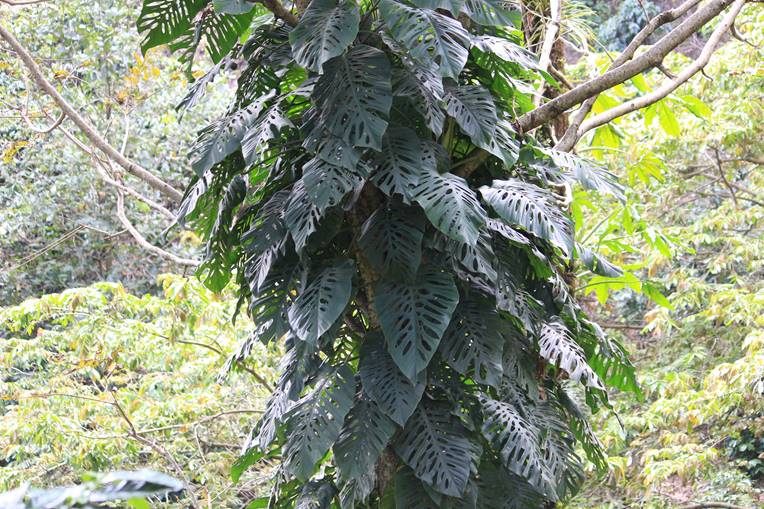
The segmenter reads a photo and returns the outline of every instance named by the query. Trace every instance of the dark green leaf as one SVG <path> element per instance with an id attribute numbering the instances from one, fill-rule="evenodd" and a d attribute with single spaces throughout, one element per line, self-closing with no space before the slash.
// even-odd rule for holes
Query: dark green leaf
<path id="1" fill-rule="evenodd" d="M 463 10 L 472 20 L 481 25 L 486 26 L 510 26 L 514 25 L 519 26 L 521 19 L 519 10 L 517 10 L 518 4 L 505 1 L 506 0 L 466 0 L 464 6 Z M 516 8 L 510 11 L 510 7 Z"/>
<path id="2" fill-rule="evenodd" d="M 403 68 L 396 68 L 394 72 L 393 91 L 394 96 L 408 98 L 412 100 L 417 111 L 422 115 L 431 131 L 438 137 L 442 132 L 445 119 L 445 114 L 441 106 L 444 94 L 442 79 L 435 68 L 430 69 L 412 62 L 410 66 Z"/>
<path id="3" fill-rule="evenodd" d="M 305 246 L 309 237 L 317 230 L 319 222 L 323 215 L 319 209 L 313 204 L 305 188 L 305 184 L 303 180 L 299 180 L 294 186 L 284 214 L 284 219 L 294 241 L 296 250 L 299 254 Z"/>
<path id="4" fill-rule="evenodd" d="M 261 114 L 244 136 L 241 142 L 241 149 L 246 163 L 251 164 L 259 159 L 268 147 L 268 143 L 272 140 L 277 139 L 279 132 L 286 127 L 292 127 L 292 123 L 284 114 L 281 110 L 278 105 L 274 105 Z"/>
<path id="5" fill-rule="evenodd" d="M 321 214 L 330 207 L 338 205 L 344 196 L 360 186 L 363 182 L 362 178 L 351 170 L 331 164 L 319 158 L 313 158 L 303 166 L 303 175 L 302 179 L 306 190 L 312 204 Z"/>
<path id="6" fill-rule="evenodd" d="M 388 280 L 382 280 L 376 285 L 374 293 L 374 305 L 387 342 L 389 352 L 402 372 L 412 381 L 425 369 L 436 350 L 459 300 L 459 294 L 453 279 L 449 274 L 434 267 L 421 267 L 414 283 L 398 283 Z"/>
<path id="7" fill-rule="evenodd" d="M 413 191 L 424 173 L 435 170 L 434 160 L 425 159 L 421 143 L 415 132 L 407 128 L 392 126 L 385 133 L 382 143 L 381 151 L 372 164 L 375 168 L 370 180 L 382 191 L 389 196 L 396 194 L 401 195 L 406 202 L 411 199 Z"/>
<path id="8" fill-rule="evenodd" d="M 336 493 L 336 489 L 330 480 L 326 477 L 320 480 L 312 481 L 305 484 L 295 504 L 295 509 L 329 509 Z"/>
<path id="9" fill-rule="evenodd" d="M 145 35 L 140 47 L 144 54 L 151 48 L 171 42 L 186 32 L 191 28 L 194 17 L 204 8 L 209 0 L 147 0 L 143 2 L 141 12 L 137 21 L 137 31 Z"/>
<path id="10" fill-rule="evenodd" d="M 424 218 L 417 208 L 400 206 L 389 202 L 373 213 L 363 225 L 361 235 L 358 242 L 365 256 L 376 270 L 383 276 L 403 280 L 412 280 L 415 276 L 420 264 L 421 256 L 421 247 L 424 230 Z"/>
<path id="11" fill-rule="evenodd" d="M 291 31 L 289 37 L 295 60 L 300 65 L 312 71 L 321 72 L 323 64 L 329 60 L 342 54 L 354 40 L 358 32 L 360 17 L 359 11 L 353 0 L 312 0 L 296 27 Z"/>
<path id="12" fill-rule="evenodd" d="M 587 362 L 582 348 L 573 339 L 563 323 L 556 321 L 550 321 L 543 324 L 539 333 L 539 355 L 555 366 L 565 371 L 571 380 L 578 381 L 589 387 L 604 390 L 604 386 L 597 375 Z"/>
<path id="13" fill-rule="evenodd" d="M 464 85 L 456 87 L 449 87 L 445 97 L 446 109 L 450 116 L 454 118 L 463 131 L 469 136 L 476 145 L 481 146 L 488 145 L 493 139 L 498 119 L 494 103 L 490 93 L 484 88 L 478 85 Z"/>

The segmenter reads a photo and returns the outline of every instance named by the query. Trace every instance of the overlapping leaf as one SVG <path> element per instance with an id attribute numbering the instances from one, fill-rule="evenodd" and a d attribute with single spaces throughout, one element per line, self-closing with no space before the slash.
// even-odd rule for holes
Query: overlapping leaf
<path id="1" fill-rule="evenodd" d="M 411 199 L 414 189 L 419 182 L 423 174 L 435 170 L 434 161 L 425 158 L 421 143 L 415 132 L 410 129 L 397 126 L 391 126 L 384 135 L 381 150 L 373 162 L 374 171 L 370 179 L 379 189 L 389 196 L 400 195 L 407 202 Z"/>
<path id="2" fill-rule="evenodd" d="M 363 183 L 362 178 L 354 172 L 343 167 L 334 165 L 319 158 L 313 158 L 303 166 L 303 183 L 313 206 L 322 214 L 330 207 L 337 206 L 345 196 Z"/>
<path id="3" fill-rule="evenodd" d="M 400 280 L 412 280 L 415 276 L 419 267 L 422 254 L 422 241 L 424 233 L 424 218 L 419 209 L 388 203 L 373 213 L 364 224 L 359 240 L 359 244 L 365 256 L 376 270 L 385 277 Z"/>
<path id="4" fill-rule="evenodd" d="M 604 390 L 604 386 L 599 378 L 587 362 L 582 348 L 574 341 L 565 325 L 557 321 L 549 321 L 542 326 L 539 333 L 539 355 L 567 373 L 571 380 L 578 381 L 587 386 L 598 389 Z"/>
<path id="5" fill-rule="evenodd" d="M 359 9 L 352 0 L 312 0 L 296 27 L 291 31 L 289 37 L 295 60 L 300 65 L 312 71 L 321 72 L 323 64 L 332 58 L 341 55 L 354 40 L 358 32 L 360 17 Z"/>
<path id="6" fill-rule="evenodd" d="M 450 116 L 454 118 L 463 131 L 469 136 L 476 145 L 480 146 L 489 145 L 493 139 L 498 119 L 494 103 L 490 93 L 480 85 L 464 85 L 457 87 L 450 87 L 447 91 L 445 98 L 446 104 L 446 109 Z"/>

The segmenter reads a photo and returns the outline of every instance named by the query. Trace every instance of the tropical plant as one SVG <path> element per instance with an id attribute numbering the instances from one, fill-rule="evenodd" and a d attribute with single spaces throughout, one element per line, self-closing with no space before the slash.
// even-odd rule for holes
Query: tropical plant
<path id="1" fill-rule="evenodd" d="M 538 80 L 533 56 L 522 48 L 511 5 L 486 1 L 442 2 L 383 0 L 377 3 L 313 0 L 299 19 L 278 4 L 269 5 L 280 19 L 256 22 L 245 43 L 227 58 L 245 62 L 229 114 L 203 130 L 191 153 L 196 176 L 182 203 L 179 215 L 205 235 L 209 244 L 200 272 L 208 287 L 221 288 L 235 278 L 257 328 L 246 345 L 283 339 L 286 345 L 280 378 L 233 477 L 263 457 L 282 457 L 269 502 L 274 507 L 374 507 L 386 500 L 398 507 L 538 507 L 576 492 L 583 476 L 579 447 L 600 467 L 605 462 L 579 402 L 584 396 L 592 409 L 608 404 L 605 384 L 635 388 L 632 369 L 620 346 L 606 339 L 570 296 L 569 268 L 578 251 L 562 193 L 574 181 L 618 196 L 622 191 L 609 172 L 574 155 L 557 153 L 530 135 L 519 135 L 513 125 L 514 116 L 533 108 L 527 85 Z M 138 26 L 146 32 L 144 49 L 166 42 L 183 47 L 191 16 L 221 16 L 232 27 L 259 9 L 252 4 L 146 1 Z M 208 30 L 212 49 L 233 45 L 227 31 Z M 191 93 L 202 94 L 218 66 Z M 607 266 L 587 257 L 594 271 Z"/>

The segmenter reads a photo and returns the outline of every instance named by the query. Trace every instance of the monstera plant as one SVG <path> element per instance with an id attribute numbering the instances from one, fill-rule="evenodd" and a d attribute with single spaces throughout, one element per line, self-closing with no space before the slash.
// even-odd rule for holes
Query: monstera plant
<path id="1" fill-rule="evenodd" d="M 287 7 L 274 0 L 258 5 L 239 0 L 146 0 L 138 26 L 145 34 L 144 48 L 167 43 L 188 61 L 204 46 L 217 64 L 194 84 L 182 108 L 202 101 L 205 88 L 221 70 L 237 72 L 238 87 L 227 114 L 201 131 L 190 158 L 195 175 L 179 211 L 180 219 L 200 231 L 208 241 L 200 275 L 211 288 L 222 288 L 233 278 L 258 330 L 236 355 L 245 358 L 253 342 L 284 341 L 285 351 L 280 378 L 234 472 L 234 477 L 263 457 L 280 458 L 268 503 L 270 507 L 537 508 L 575 493 L 584 475 L 579 449 L 598 467 L 606 463 L 587 421 L 588 410 L 607 405 L 606 385 L 634 389 L 633 371 L 619 344 L 605 338 L 572 297 L 572 269 L 577 258 L 596 272 L 613 275 L 618 269 L 574 242 L 574 224 L 566 209 L 573 183 L 617 195 L 622 191 L 607 171 L 578 157 L 550 149 L 543 136 L 520 133 L 512 120 L 533 108 L 532 97 L 542 79 L 555 84 L 523 47 L 518 12 L 502 0 L 319 0 Z"/>

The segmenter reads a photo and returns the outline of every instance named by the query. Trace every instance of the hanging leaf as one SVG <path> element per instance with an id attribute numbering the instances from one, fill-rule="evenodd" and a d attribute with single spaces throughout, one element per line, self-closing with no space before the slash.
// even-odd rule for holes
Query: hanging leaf
<path id="1" fill-rule="evenodd" d="M 295 244 L 295 248 L 298 253 L 302 251 L 309 237 L 317 230 L 318 224 L 323 215 L 319 209 L 313 204 L 305 188 L 304 180 L 299 180 L 294 186 L 284 214 L 284 220 L 291 234 Z"/>
<path id="2" fill-rule="evenodd" d="M 550 321 L 543 324 L 539 333 L 539 355 L 567 373 L 570 379 L 596 389 L 604 390 L 605 388 L 600 379 L 587 362 L 582 348 L 574 341 L 565 325 L 557 321 Z"/>
<path id="3" fill-rule="evenodd" d="M 247 131 L 255 122 L 265 107 L 267 102 L 275 96 L 275 90 L 249 105 L 214 123 L 203 131 L 192 149 L 193 158 L 191 164 L 197 175 L 201 175 L 230 154 L 239 149 L 241 141 Z"/>
<path id="4" fill-rule="evenodd" d="M 492 458 L 483 458 L 480 464 L 480 476 L 478 480 L 478 488 L 477 509 L 525 509 L 543 507 L 545 498 L 523 478 L 509 471 Z"/>
<path id="5" fill-rule="evenodd" d="M 577 243 L 576 246 L 576 250 L 578 257 L 584 265 L 594 273 L 606 277 L 615 278 L 623 276 L 623 270 L 619 267 L 611 263 L 599 254 L 594 252 L 587 247 Z"/>
<path id="6" fill-rule="evenodd" d="M 388 280 L 382 280 L 376 285 L 374 293 L 375 299 L 374 303 L 388 346 L 388 350 L 401 371 L 412 381 L 425 369 L 436 350 L 459 300 L 459 294 L 451 275 L 434 267 L 421 267 L 414 283 L 398 283 Z"/>
<path id="7" fill-rule="evenodd" d="M 244 136 L 241 142 L 241 149 L 246 163 L 251 164 L 258 160 L 267 149 L 270 141 L 276 139 L 282 129 L 294 126 L 291 122 L 281 110 L 278 105 L 274 105 L 261 114 Z"/>
<path id="8" fill-rule="evenodd" d="M 418 479 L 410 468 L 406 467 L 399 469 L 395 476 L 393 481 L 395 493 L 395 509 L 432 509 L 436 507 L 436 501 L 428 495 L 422 482 Z M 436 492 L 435 494 L 442 500 L 442 495 Z"/>
<path id="9" fill-rule="evenodd" d="M 367 397 L 362 395 L 356 402 L 346 419 L 342 432 L 333 449 L 336 463 L 342 480 L 361 479 L 372 474 L 380 455 L 397 429 L 394 422 L 389 418 L 385 414 L 374 401 Z"/>
<path id="10" fill-rule="evenodd" d="M 411 0 L 413 5 L 420 8 L 425 8 L 433 10 L 440 9 L 449 11 L 455 16 L 459 14 L 464 4 L 464 0 Z"/>
<path id="11" fill-rule="evenodd" d="M 504 341 L 502 334 L 503 322 L 490 300 L 485 298 L 474 297 L 460 303 L 440 345 L 440 350 L 447 363 L 460 373 L 470 376 L 478 382 L 499 387 L 502 375 L 502 353 Z"/>
<path id="12" fill-rule="evenodd" d="M 345 195 L 357 188 L 363 183 L 363 179 L 353 172 L 342 167 L 331 164 L 319 158 L 313 158 L 303 166 L 303 180 L 306 191 L 314 207 L 322 214 L 330 207 L 338 205 Z"/>
<path id="13" fill-rule="evenodd" d="M 543 494 L 546 490 L 545 482 L 543 478 L 543 464 L 536 430 L 530 423 L 521 416 L 511 404 L 491 399 L 483 395 L 480 399 L 484 419 L 482 428 L 482 432 L 485 437 L 499 453 L 504 466 L 511 472 L 523 478 Z"/>
<path id="14" fill-rule="evenodd" d="M 488 145 L 493 139 L 496 126 L 498 119 L 494 103 L 490 93 L 480 85 L 465 85 L 457 87 L 448 87 L 445 98 L 447 111 L 456 121 L 461 128 L 472 140 L 478 146 Z"/>
<path id="15" fill-rule="evenodd" d="M 481 25 L 486 26 L 520 26 L 521 20 L 520 12 L 517 8 L 519 4 L 502 0 L 466 0 L 464 6 L 463 10 L 472 20 Z M 509 8 L 514 7 L 514 9 Z"/>
<path id="16" fill-rule="evenodd" d="M 294 331 L 300 339 L 310 344 L 315 345 L 320 337 L 330 328 L 343 312 L 350 299 L 352 287 L 352 280 L 355 273 L 355 264 L 352 260 L 345 259 L 336 262 L 332 265 L 323 269 L 308 285 L 291 306 L 288 313 L 289 321 Z"/>
<path id="17" fill-rule="evenodd" d="M 364 224 L 358 243 L 364 254 L 376 271 L 382 275 L 393 279 L 408 281 L 413 280 L 419 267 L 421 258 L 421 246 L 424 233 L 424 218 L 418 208 L 401 206 L 388 202 L 373 213 Z"/>
<path id="18" fill-rule="evenodd" d="M 491 187 L 485 186 L 479 188 L 484 199 L 499 215 L 503 219 L 509 223 L 518 225 L 540 238 L 548 240 L 561 249 L 565 254 L 570 256 L 573 251 L 573 226 L 569 218 L 565 216 L 554 201 L 553 196 L 547 191 L 533 184 L 514 179 L 510 180 L 494 180 Z"/>
<path id="19" fill-rule="evenodd" d="M 350 49 L 346 55 L 334 58 L 324 65 L 324 74 L 317 80 L 313 97 L 320 113 L 319 123 L 323 125 L 334 135 L 342 139 L 351 146 L 380 149 L 383 135 L 387 126 L 387 118 L 392 102 L 392 98 L 390 65 L 383 51 L 364 45 L 357 45 Z"/>
<path id="20" fill-rule="evenodd" d="M 193 19 L 207 4 L 208 0 L 145 0 L 138 18 L 136 27 L 138 32 L 144 34 L 144 38 L 141 44 L 141 49 L 144 55 L 150 49 L 157 46 L 170 43 L 191 28 Z"/>
<path id="21" fill-rule="evenodd" d="M 359 9 L 352 0 L 312 0 L 297 25 L 290 33 L 289 37 L 295 61 L 300 65 L 312 71 L 321 73 L 323 64 L 329 60 L 342 54 L 354 40 L 358 32 L 360 17 Z"/>
<path id="22" fill-rule="evenodd" d="M 369 332 L 365 338 L 361 348 L 359 364 L 359 371 L 364 391 L 379 407 L 382 412 L 400 426 L 404 426 L 406 422 L 417 406 L 425 389 L 425 376 L 424 372 L 412 383 L 399 369 L 387 351 L 384 338 L 379 332 Z"/>
<path id="23" fill-rule="evenodd" d="M 471 447 L 460 422 L 451 412 L 451 405 L 442 403 L 426 402 L 417 409 L 407 423 L 399 439 L 395 444 L 395 449 L 401 460 L 409 466 L 420 480 L 429 484 L 437 491 L 446 495 L 458 497 L 464 492 L 470 472 L 471 460 Z"/>
<path id="24" fill-rule="evenodd" d="M 551 157 L 555 164 L 559 167 L 565 170 L 586 189 L 593 190 L 611 195 L 622 201 L 625 200 L 624 191 L 624 187 L 618 183 L 618 177 L 609 171 L 602 165 L 593 161 L 585 159 L 573 154 L 552 149 L 543 148 L 541 151 Z"/>
<path id="25" fill-rule="evenodd" d="M 441 106 L 444 94 L 442 79 L 435 67 L 429 68 L 413 64 L 402 68 L 394 69 L 393 90 L 393 96 L 408 98 L 412 100 L 416 109 L 424 118 L 430 130 L 437 136 L 442 135 L 445 114 Z"/>
<path id="26" fill-rule="evenodd" d="M 328 477 L 318 480 L 312 480 L 304 485 L 294 507 L 296 509 L 329 509 L 336 494 L 336 489 Z"/>
<path id="27" fill-rule="evenodd" d="M 429 66 L 434 61 L 441 76 L 457 79 L 467 60 L 470 43 L 470 35 L 458 21 L 430 9 L 419 9 L 410 7 L 396 0 L 381 0 L 379 8 L 384 22 L 392 37 L 410 51 L 411 56 L 424 66 Z"/>
<path id="28" fill-rule="evenodd" d="M 414 199 L 421 205 L 431 223 L 439 230 L 451 238 L 473 245 L 477 242 L 480 229 L 486 220 L 486 215 L 475 194 L 469 187 L 464 179 L 450 173 L 442 174 L 432 171 L 422 175 L 419 183 L 415 189 Z"/>
<path id="29" fill-rule="evenodd" d="M 388 196 L 399 195 L 407 202 L 411 199 L 413 191 L 424 173 L 435 170 L 434 161 L 425 159 L 421 143 L 415 132 L 407 128 L 392 126 L 385 133 L 382 143 L 381 151 L 374 160 L 372 164 L 375 169 L 370 180 L 383 192 Z"/>
<path id="30" fill-rule="evenodd" d="M 501 117 L 495 125 L 494 136 L 479 146 L 502 160 L 507 167 L 511 167 L 517 161 L 520 149 L 520 145 L 517 139 L 515 138 L 516 134 L 510 121 Z"/>
<path id="31" fill-rule="evenodd" d="M 492 54 L 504 61 L 518 64 L 528 69 L 538 69 L 538 63 L 535 56 L 528 50 L 504 38 L 487 35 L 481 35 L 473 38 L 472 42 L 473 46 L 483 52 Z"/>
<path id="32" fill-rule="evenodd" d="M 307 480 L 311 476 L 315 463 L 325 455 L 339 436 L 344 418 L 352 407 L 355 385 L 352 372 L 346 365 L 324 376 L 309 393 L 299 400 L 289 412 L 285 420 L 288 429 L 283 458 L 285 468 L 300 480 Z"/>

